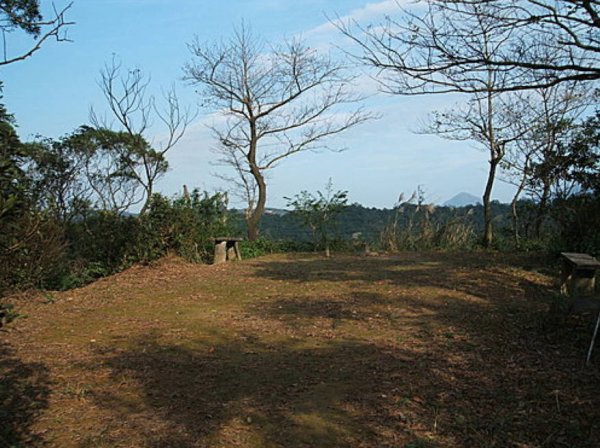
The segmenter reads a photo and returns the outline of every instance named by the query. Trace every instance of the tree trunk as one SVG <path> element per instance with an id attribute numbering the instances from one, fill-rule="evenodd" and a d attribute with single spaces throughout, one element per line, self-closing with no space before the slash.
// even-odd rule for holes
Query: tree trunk
<path id="1" fill-rule="evenodd" d="M 534 232 L 537 239 L 541 239 L 541 231 L 547 209 L 550 193 L 550 184 L 548 180 L 544 180 L 544 185 L 538 208 L 536 215 Z"/>
<path id="2" fill-rule="evenodd" d="M 140 215 L 144 215 L 146 212 L 150 204 L 152 198 L 153 192 L 153 186 L 152 182 L 148 182 L 147 186 L 145 187 L 146 193 L 145 191 L 146 197 L 144 203 L 140 211 Z"/>
<path id="3" fill-rule="evenodd" d="M 493 87 L 495 78 L 493 70 L 488 68 L 488 81 L 487 85 L 489 89 L 486 93 L 487 107 L 487 139 L 489 144 L 490 156 L 490 166 L 486 186 L 483 197 L 484 217 L 484 226 L 483 247 L 490 248 L 493 241 L 493 226 L 492 224 L 493 216 L 491 208 L 491 198 L 497 167 L 504 155 L 504 147 L 498 141 L 496 137 L 494 118 L 494 95 L 491 87 Z"/>
<path id="4" fill-rule="evenodd" d="M 258 189 L 258 199 L 255 207 L 246 218 L 248 240 L 253 241 L 257 240 L 259 236 L 260 222 L 264 213 L 266 205 L 266 183 L 262 174 L 256 166 L 252 166 L 251 171 L 257 183 Z"/>
<path id="5" fill-rule="evenodd" d="M 519 188 L 514 196 L 511 205 L 512 222 L 513 228 L 513 234 L 515 246 L 517 248 L 521 247 L 520 246 L 519 222 L 518 217 L 517 204 L 518 198 L 521 192 Z"/>
<path id="6" fill-rule="evenodd" d="M 260 222 L 265 210 L 266 204 L 266 184 L 265 179 L 260 169 L 257 164 L 257 147 L 259 138 L 257 131 L 256 120 L 254 117 L 252 109 L 248 103 L 248 112 L 251 118 L 249 122 L 250 130 L 250 145 L 248 155 L 248 163 L 250 171 L 256 182 L 258 190 L 258 199 L 254 208 L 246 217 L 248 236 L 248 241 L 255 241 L 259 238 Z"/>
<path id="7" fill-rule="evenodd" d="M 497 167 L 500 161 L 499 158 L 492 157 L 490 160 L 490 166 L 485 191 L 483 196 L 484 220 L 484 231 L 483 244 L 485 248 L 490 248 L 493 241 L 493 226 L 492 224 L 493 216 L 491 208 L 491 196 Z"/>
<path id="8" fill-rule="evenodd" d="M 517 190 L 511 202 L 511 209 L 512 217 L 513 233 L 515 245 L 516 249 L 520 247 L 519 221 L 518 217 L 517 204 L 519 198 L 525 186 L 526 178 L 526 172 L 518 186 Z"/>

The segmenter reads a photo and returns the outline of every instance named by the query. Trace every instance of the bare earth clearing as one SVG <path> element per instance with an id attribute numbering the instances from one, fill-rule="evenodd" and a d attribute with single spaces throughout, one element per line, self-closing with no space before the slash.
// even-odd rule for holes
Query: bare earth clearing
<path id="1" fill-rule="evenodd" d="M 554 296 L 553 278 L 539 273 L 539 259 L 488 254 L 451 254 L 431 253 L 363 258 L 338 255 L 329 261 L 312 255 L 282 255 L 218 266 L 193 265 L 167 258 L 153 267 L 137 267 L 84 288 L 55 295 L 56 301 L 43 298 L 17 303 L 19 311 L 29 315 L 0 332 L 0 445 L 72 447 L 600 447 L 600 347 L 591 368 L 581 368 L 591 331 L 590 318 L 553 319 L 548 311 Z"/>

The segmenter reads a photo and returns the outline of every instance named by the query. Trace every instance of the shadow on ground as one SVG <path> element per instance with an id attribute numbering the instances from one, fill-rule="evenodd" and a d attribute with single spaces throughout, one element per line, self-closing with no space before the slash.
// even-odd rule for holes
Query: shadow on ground
<path id="1" fill-rule="evenodd" d="M 143 446 L 165 447 L 227 446 L 342 447 L 353 446 L 376 447 L 399 446 L 418 439 L 410 427 L 427 423 L 433 428 L 437 396 L 450 388 L 447 383 L 431 371 L 426 358 L 420 359 L 409 351 L 388 350 L 360 342 L 341 342 L 315 348 L 307 348 L 291 343 L 266 345 L 256 342 L 242 344 L 233 341 L 205 350 L 197 350 L 162 344 L 156 340 L 143 339 L 134 350 L 109 356 L 104 363 L 109 365 L 114 378 L 134 380 L 143 390 L 143 401 L 133 404 L 116 391 L 97 396 L 98 402 L 118 413 L 134 432 L 144 431 L 145 425 L 136 426 L 136 421 L 131 416 L 145 414 L 157 419 L 157 433 L 143 433 Z M 411 378 L 415 373 L 427 379 L 428 387 L 418 391 Z"/>
<path id="2" fill-rule="evenodd" d="M 120 439 L 138 447 L 379 447 L 568 447 L 595 448 L 600 446 L 600 403 L 597 392 L 600 376 L 597 366 L 584 371 L 575 339 L 549 341 L 542 321 L 553 293 L 550 283 L 512 268 L 510 263 L 479 255 L 432 254 L 396 257 L 324 259 L 309 257 L 258 262 L 240 275 L 265 279 L 263 294 L 257 299 L 243 301 L 232 320 L 225 310 L 214 314 L 213 326 L 222 330 L 218 339 L 175 342 L 160 331 L 130 340 L 125 348 L 112 343 L 98 349 L 94 366 L 108 369 L 113 387 L 95 392 L 95 404 L 111 412 L 111 430 L 102 446 L 118 446 Z"/>
<path id="3" fill-rule="evenodd" d="M 526 265 L 529 270 L 542 269 L 538 257 L 533 257 L 528 261 L 520 260 L 520 263 L 513 263 L 513 259 L 505 256 L 483 253 L 473 252 L 469 253 L 407 253 L 399 255 L 375 257 L 354 257 L 342 256 L 330 259 L 315 257 L 300 258 L 292 257 L 278 261 L 262 262 L 258 265 L 255 275 L 269 279 L 301 283 L 325 281 L 330 282 L 353 282 L 384 283 L 405 288 L 424 287 L 434 287 L 456 291 L 481 298 L 497 300 L 516 296 L 535 295 L 534 299 L 539 299 L 541 294 L 550 295 L 552 290 L 537 283 L 524 278 L 518 278 L 509 270 L 519 265 Z"/>
<path id="4" fill-rule="evenodd" d="M 0 447 L 29 447 L 40 446 L 44 443 L 41 437 L 31 432 L 31 428 L 41 412 L 48 406 L 48 397 L 50 389 L 50 384 L 47 370 L 42 363 L 30 363 L 24 362 L 15 357 L 9 345 L 0 344 Z"/>

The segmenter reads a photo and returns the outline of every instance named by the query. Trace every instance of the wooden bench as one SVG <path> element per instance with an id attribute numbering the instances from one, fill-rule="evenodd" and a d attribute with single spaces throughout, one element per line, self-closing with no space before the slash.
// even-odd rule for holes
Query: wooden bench
<path id="1" fill-rule="evenodd" d="M 242 260 L 241 253 L 239 247 L 239 241 L 243 241 L 243 238 L 231 237 L 219 237 L 213 238 L 214 244 L 214 264 L 218 264 L 233 260 Z"/>
<path id="2" fill-rule="evenodd" d="M 586 365 L 590 364 L 592 353 L 600 324 L 600 300 L 595 295 L 595 284 L 596 274 L 600 266 L 600 262 L 596 259 L 588 254 L 576 253 L 561 253 L 563 264 L 561 272 L 561 294 L 567 294 L 571 297 L 570 312 L 583 313 L 594 311 L 598 312 L 592 338 L 588 350 L 586 360 Z"/>
<path id="3" fill-rule="evenodd" d="M 574 297 L 590 297 L 595 295 L 595 280 L 598 269 L 600 269 L 600 262 L 595 258 L 587 254 L 565 252 L 561 254 L 563 260 L 563 264 L 561 272 L 560 285 L 561 293 Z"/>

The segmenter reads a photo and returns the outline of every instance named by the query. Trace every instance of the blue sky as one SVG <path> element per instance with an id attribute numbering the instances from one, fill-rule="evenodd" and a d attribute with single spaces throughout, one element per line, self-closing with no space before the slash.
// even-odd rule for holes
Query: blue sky
<path id="1" fill-rule="evenodd" d="M 137 67 L 152 76 L 151 91 L 156 94 L 174 83 L 183 102 L 194 106 L 200 99 L 193 89 L 182 81 L 182 66 L 192 58 L 186 45 L 197 36 L 200 41 L 212 41 L 227 37 L 243 20 L 267 41 L 275 42 L 285 37 L 301 35 L 312 45 L 318 48 L 347 45 L 339 33 L 330 26 L 326 17 L 337 15 L 354 18 L 364 23 L 375 22 L 385 14 L 395 11 L 395 0 L 221 0 L 76 0 L 67 17 L 77 23 L 68 31 L 73 43 L 48 42 L 33 58 L 3 68 L 0 78 L 4 83 L 4 102 L 17 119 L 22 140 L 27 140 L 38 134 L 50 137 L 60 137 L 89 122 L 89 107 L 104 111 L 105 103 L 97 83 L 100 69 L 116 54 L 126 67 Z M 284 196 L 292 196 L 302 190 L 314 191 L 323 188 L 331 176 L 335 188 L 348 190 L 351 201 L 374 207 L 392 207 L 400 192 L 410 193 L 419 185 L 423 185 L 430 201 L 440 203 L 462 190 L 481 197 L 486 178 L 487 156 L 468 142 L 454 143 L 431 136 L 417 135 L 413 131 L 432 109 L 447 107 L 460 99 L 453 97 L 398 97 L 379 94 L 369 98 L 365 106 L 381 115 L 380 119 L 360 126 L 330 143 L 349 148 L 343 153 L 304 153 L 288 159 L 270 173 L 267 205 L 274 207 L 285 206 Z M 210 150 L 214 140 L 206 127 L 208 119 L 202 111 L 179 145 L 167 154 L 171 168 L 158 186 L 167 195 L 180 191 L 183 184 L 208 190 L 228 189 L 227 184 L 212 175 L 225 169 L 212 165 L 215 156 Z M 494 197 L 503 201 L 510 200 L 512 188 L 498 181 Z M 24 43 L 17 34 L 8 36 L 9 50 L 17 51 Z M 374 89 L 370 82 L 359 87 L 368 93 Z M 161 131 L 157 128 L 154 132 L 159 140 Z M 67 2 L 56 0 L 57 7 Z"/>

